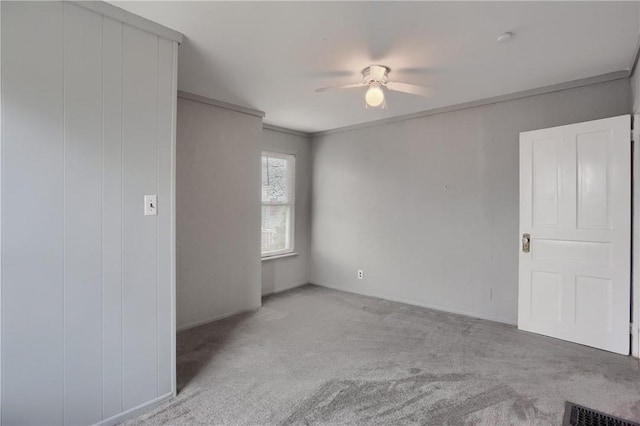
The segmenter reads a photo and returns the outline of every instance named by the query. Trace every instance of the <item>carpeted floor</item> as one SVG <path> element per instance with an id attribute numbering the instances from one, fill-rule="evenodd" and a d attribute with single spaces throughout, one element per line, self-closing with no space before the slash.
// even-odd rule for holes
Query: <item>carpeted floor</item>
<path id="1" fill-rule="evenodd" d="M 266 424 L 413 424 L 560 425 L 566 400 L 640 422 L 640 373 L 637 360 L 574 344 L 518 331 L 512 326 L 311 286 L 305 286 L 265 299 L 261 309 L 183 332 L 178 334 L 178 396 L 153 410 L 127 422 L 131 425 Z"/>

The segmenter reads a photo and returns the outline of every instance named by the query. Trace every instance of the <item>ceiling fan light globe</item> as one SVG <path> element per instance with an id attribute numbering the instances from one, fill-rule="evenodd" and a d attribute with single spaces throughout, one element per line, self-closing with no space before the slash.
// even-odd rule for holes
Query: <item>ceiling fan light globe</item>
<path id="1" fill-rule="evenodd" d="M 365 97 L 366 104 L 372 107 L 377 107 L 381 105 L 384 101 L 384 93 L 380 87 L 370 87 L 367 91 Z"/>

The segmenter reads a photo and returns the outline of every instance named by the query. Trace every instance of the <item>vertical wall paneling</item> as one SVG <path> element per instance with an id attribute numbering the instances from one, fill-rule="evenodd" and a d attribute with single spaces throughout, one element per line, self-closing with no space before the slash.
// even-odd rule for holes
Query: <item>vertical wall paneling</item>
<path id="1" fill-rule="evenodd" d="M 171 175 L 165 171 L 171 170 L 172 158 L 172 107 L 173 103 L 172 98 L 176 96 L 173 90 L 173 44 L 170 40 L 159 39 L 158 60 L 158 110 L 157 114 L 158 128 L 157 189 L 158 202 L 157 251 L 157 289 L 158 299 L 157 303 L 158 363 L 158 395 L 163 395 L 172 391 L 171 374 L 171 365 L 172 361 L 171 350 L 171 315 L 172 311 L 171 296 L 172 277 L 171 256 L 171 248 L 172 244 L 171 231 L 172 206 L 171 199 Z"/>
<path id="2" fill-rule="evenodd" d="M 143 199 L 145 194 L 156 194 L 157 189 L 158 141 L 158 36 L 125 25 L 123 35 L 123 240 L 123 332 L 124 410 L 129 409 L 157 397 L 158 383 L 157 288 L 156 284 L 157 264 L 156 242 L 157 238 L 157 216 L 143 216 Z"/>
<path id="3" fill-rule="evenodd" d="M 64 418 L 66 424 L 91 424 L 102 419 L 102 257 L 101 253 L 102 179 L 102 17 L 74 4 L 64 3 L 64 66 L 65 194 L 64 198 L 65 208 L 64 264 L 65 286 L 64 294 L 65 366 Z"/>
<path id="4" fill-rule="evenodd" d="M 2 222 L 2 199 L 1 195 L 2 193 L 1 189 L 2 185 L 2 157 L 3 159 L 2 150 L 2 144 L 0 143 L 0 424 L 2 424 L 2 356 L 2 301 L 2 264 L 1 260 Z M 0 5 L 0 142 L 2 141 L 2 64 L 2 20 L 2 8 Z"/>
<path id="5" fill-rule="evenodd" d="M 103 164 L 103 184 L 102 251 L 103 273 L 102 278 L 103 298 L 103 417 L 108 418 L 123 411 L 122 388 L 122 43 L 123 23 L 104 17 L 103 22 Z"/>
<path id="6" fill-rule="evenodd" d="M 63 103 L 63 31 L 62 4 L 57 2 L 28 3 L 2 2 L 2 101 L 3 107 L 2 174 L 2 359 L 2 422 L 7 425 L 63 423 L 63 235 L 64 212 Z"/>
<path id="7" fill-rule="evenodd" d="M 156 34 L 173 35 L 171 40 L 155 35 L 153 23 L 142 21 L 143 31 L 131 25 L 137 19 L 105 3 L 51 2 L 0 2 L 0 75 L 1 199 L 1 307 L 0 424 L 9 425 L 113 424 L 123 419 L 126 412 L 157 402 L 175 390 L 175 147 L 177 45 L 180 35 L 160 26 Z M 158 216 L 144 216 L 143 196 L 158 194 Z"/>
<path id="8" fill-rule="evenodd" d="M 172 360 L 171 363 L 171 388 L 173 396 L 177 396 L 177 368 L 176 351 L 177 313 L 176 290 L 177 273 L 176 242 L 176 187 L 177 149 L 176 145 L 177 139 L 177 95 L 172 95 L 171 103 L 172 113 L 171 121 L 172 125 L 171 138 L 171 163 L 170 174 L 172 177 L 170 184 L 171 196 L 170 195 L 171 211 L 171 220 L 170 224 L 171 230 L 171 325 L 170 331 L 171 335 L 170 347 Z M 178 44 L 174 42 L 172 48 L 173 53 L 172 64 L 173 73 L 172 78 L 172 94 L 177 94 L 178 58 Z"/>

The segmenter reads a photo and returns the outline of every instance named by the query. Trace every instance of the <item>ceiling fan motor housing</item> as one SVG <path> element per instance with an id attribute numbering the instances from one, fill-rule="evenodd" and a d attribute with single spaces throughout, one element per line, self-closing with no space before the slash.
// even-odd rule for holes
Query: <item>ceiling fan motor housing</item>
<path id="1" fill-rule="evenodd" d="M 367 67 L 362 70 L 363 79 L 366 84 L 370 84 L 374 83 L 383 84 L 388 81 L 388 73 L 390 72 L 390 68 L 386 66 L 378 65 L 372 65 Z"/>

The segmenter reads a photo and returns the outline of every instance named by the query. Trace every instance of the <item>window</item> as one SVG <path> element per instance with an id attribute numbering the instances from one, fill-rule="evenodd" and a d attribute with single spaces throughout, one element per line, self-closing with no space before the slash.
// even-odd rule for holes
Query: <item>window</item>
<path id="1" fill-rule="evenodd" d="M 269 257 L 293 252 L 294 230 L 294 211 L 295 191 L 294 187 L 295 167 L 295 156 L 279 153 L 263 152 L 262 161 L 262 257 Z"/>

